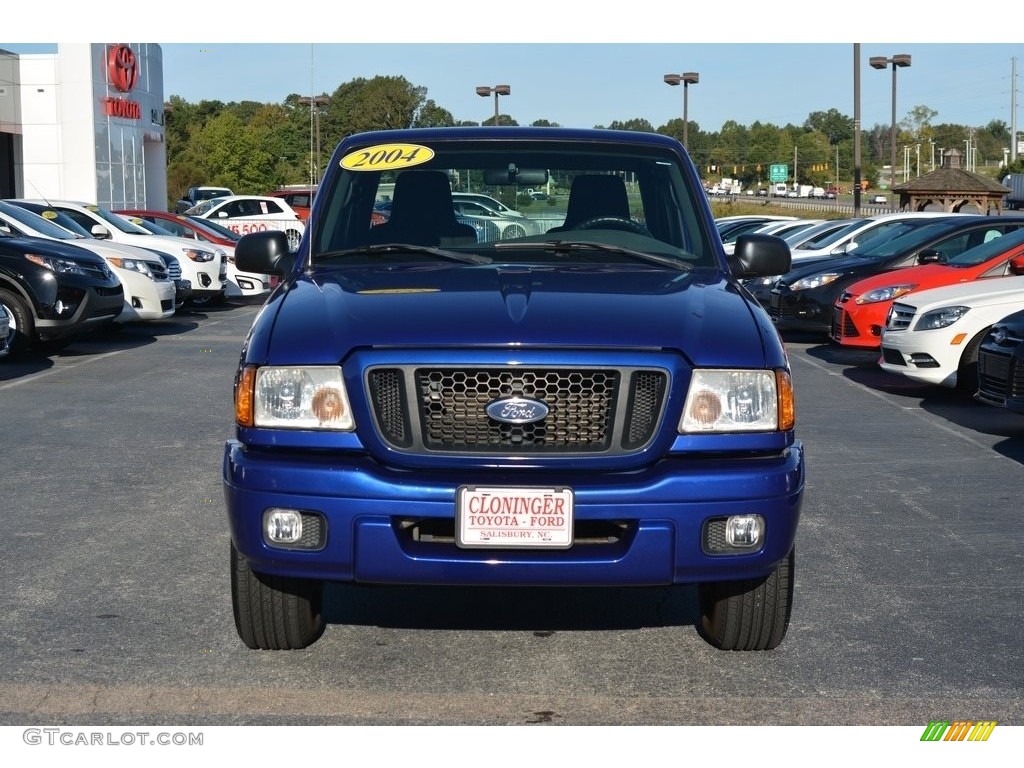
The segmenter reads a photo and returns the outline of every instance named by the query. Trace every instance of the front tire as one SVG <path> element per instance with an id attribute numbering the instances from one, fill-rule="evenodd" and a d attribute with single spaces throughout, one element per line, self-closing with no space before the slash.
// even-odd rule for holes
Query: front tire
<path id="1" fill-rule="evenodd" d="M 794 586 L 795 547 L 774 572 L 765 578 L 701 584 L 698 589 L 701 613 L 700 633 L 710 644 L 722 650 L 747 651 L 770 650 L 778 646 L 786 634 L 791 615 Z"/>
<path id="2" fill-rule="evenodd" d="M 0 290 L 0 311 L 6 311 L 9 320 L 8 343 L 9 352 L 12 357 L 20 354 L 35 344 L 35 329 L 33 315 L 29 306 L 18 296 L 10 291 Z"/>
<path id="3" fill-rule="evenodd" d="M 321 613 L 323 584 L 319 581 L 297 579 L 254 573 L 232 543 L 230 551 L 232 600 L 235 624 L 239 636 L 249 648 L 268 650 L 291 650 L 305 648 L 317 640 L 325 629 Z"/>

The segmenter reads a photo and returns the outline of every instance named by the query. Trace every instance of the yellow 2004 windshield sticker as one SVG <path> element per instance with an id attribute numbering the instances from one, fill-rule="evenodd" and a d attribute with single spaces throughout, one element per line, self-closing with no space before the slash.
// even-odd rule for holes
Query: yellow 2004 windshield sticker
<path id="1" fill-rule="evenodd" d="M 340 163 L 341 167 L 351 171 L 378 171 L 403 169 L 427 162 L 434 157 L 434 151 L 426 146 L 407 144 L 386 144 L 369 147 L 351 152 L 342 158 Z"/>

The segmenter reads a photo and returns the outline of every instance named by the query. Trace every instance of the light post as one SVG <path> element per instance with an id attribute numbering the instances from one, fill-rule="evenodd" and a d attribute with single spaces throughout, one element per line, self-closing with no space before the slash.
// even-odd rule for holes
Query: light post
<path id="1" fill-rule="evenodd" d="M 896 73 L 898 67 L 911 67 L 911 56 L 907 54 L 899 54 L 891 57 L 869 57 L 869 63 L 872 68 L 883 70 L 891 64 L 892 68 L 892 115 L 890 143 L 891 147 L 891 162 L 890 187 L 895 183 L 896 143 L 896 132 L 897 128 L 896 117 Z"/>
<path id="2" fill-rule="evenodd" d="M 476 87 L 475 92 L 482 97 L 489 97 L 493 92 L 494 98 L 494 124 L 497 128 L 499 124 L 499 95 L 510 95 L 511 92 L 510 85 L 505 84 L 503 85 L 497 85 L 493 87 L 481 86 Z"/>
<path id="3" fill-rule="evenodd" d="M 695 72 L 687 72 L 679 74 L 668 74 L 664 75 L 664 82 L 672 86 L 683 85 L 683 146 L 688 149 L 688 85 L 699 83 L 699 73 Z"/>
<path id="4" fill-rule="evenodd" d="M 310 107 L 310 185 L 316 185 L 319 181 L 319 169 L 321 148 L 320 139 L 320 125 L 319 120 L 320 108 L 329 104 L 329 96 L 312 96 L 308 97 L 298 97 L 297 104 Z"/>

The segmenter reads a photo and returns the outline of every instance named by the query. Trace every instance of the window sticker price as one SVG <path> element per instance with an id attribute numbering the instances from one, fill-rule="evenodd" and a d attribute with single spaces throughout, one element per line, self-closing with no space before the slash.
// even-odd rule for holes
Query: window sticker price
<path id="1" fill-rule="evenodd" d="M 384 144 L 370 147 L 351 152 L 343 157 L 340 163 L 341 167 L 351 171 L 368 171 L 372 172 L 403 169 L 426 163 L 434 157 L 434 151 L 426 146 L 408 144 Z"/>

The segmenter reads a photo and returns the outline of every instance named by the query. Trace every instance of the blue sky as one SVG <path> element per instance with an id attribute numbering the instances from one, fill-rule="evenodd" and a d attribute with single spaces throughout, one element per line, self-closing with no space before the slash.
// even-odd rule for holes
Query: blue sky
<path id="1" fill-rule="evenodd" d="M 579 14 L 580 4 L 562 8 L 534 0 L 497 4 L 498 10 L 480 11 L 478 3 L 453 2 L 417 3 L 396 0 L 353 14 L 340 4 L 315 1 L 300 5 L 305 16 L 282 24 L 282 3 L 257 2 L 217 9 L 203 5 L 201 28 L 194 13 L 164 14 L 141 41 L 139 22 L 118 24 L 89 11 L 46 28 L 47 41 L 29 36 L 0 46 L 18 52 L 44 50 L 28 43 L 146 41 L 163 45 L 165 96 L 177 95 L 191 102 L 202 100 L 280 102 L 290 93 L 330 92 L 340 84 L 357 77 L 402 75 L 458 119 L 481 121 L 493 115 L 493 99 L 476 96 L 476 85 L 510 84 L 512 94 L 500 100 L 501 110 L 523 124 L 544 118 L 566 126 L 587 127 L 640 116 L 656 127 L 682 114 L 682 89 L 664 84 L 664 73 L 697 71 L 701 81 L 689 88 L 689 117 L 705 130 L 717 131 L 725 120 L 801 124 L 810 112 L 834 107 L 853 117 L 854 41 L 860 39 L 861 126 L 890 125 L 892 72 L 869 68 L 868 57 L 910 53 L 912 67 L 898 70 L 897 117 L 901 120 L 913 106 L 924 105 L 939 112 L 934 121 L 980 126 L 996 118 L 1011 124 L 1012 69 L 1024 70 L 1024 43 L 1012 41 L 1013 29 L 964 42 L 942 41 L 943 15 L 912 10 L 858 14 L 871 19 L 849 22 L 820 3 L 792 2 L 770 6 L 738 0 L 706 10 L 664 12 L 669 3 L 637 0 L 607 16 Z M 895 43 L 883 42 L 877 22 L 884 15 L 890 28 L 900 30 Z M 6 25 L 6 29 L 40 30 L 39 23 Z M 273 35 L 279 42 L 248 42 Z M 730 26 L 742 18 L 743 34 Z M 214 42 L 199 39 L 200 30 Z"/>

